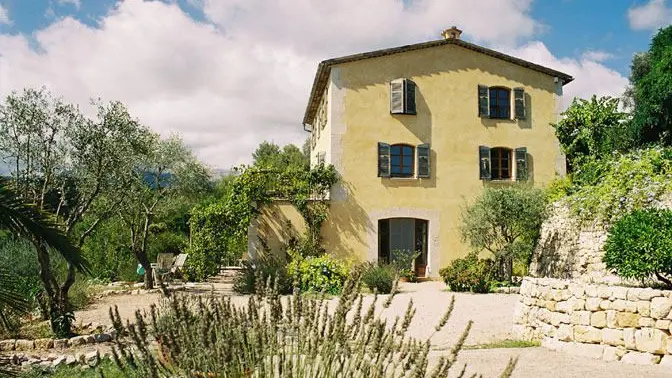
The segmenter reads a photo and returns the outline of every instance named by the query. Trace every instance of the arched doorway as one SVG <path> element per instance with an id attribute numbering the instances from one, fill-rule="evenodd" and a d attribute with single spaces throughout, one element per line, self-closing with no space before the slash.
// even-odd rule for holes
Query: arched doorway
<path id="1" fill-rule="evenodd" d="M 418 256 L 415 260 L 415 272 L 417 277 L 425 277 L 428 258 L 428 221 L 424 219 L 412 218 L 388 218 L 378 220 L 378 261 L 386 263 L 390 263 L 392 252 L 396 250 L 403 251 L 419 252 Z"/>

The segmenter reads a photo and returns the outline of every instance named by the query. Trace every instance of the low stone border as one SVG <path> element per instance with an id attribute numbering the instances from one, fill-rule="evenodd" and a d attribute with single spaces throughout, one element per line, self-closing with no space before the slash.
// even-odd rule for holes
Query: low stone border
<path id="1" fill-rule="evenodd" d="M 110 296 L 123 295 L 138 295 L 160 293 L 162 289 L 158 288 L 150 289 L 137 288 L 135 285 L 130 287 L 117 289 L 107 289 L 96 295 L 96 298 L 101 298 Z M 186 290 L 188 284 L 180 284 L 178 285 L 171 285 L 167 286 L 167 290 L 172 292 L 175 291 L 181 291 Z"/>
<path id="2" fill-rule="evenodd" d="M 38 367 L 44 370 L 52 370 L 62 366 L 71 366 L 80 365 L 84 368 L 97 366 L 100 361 L 105 358 L 111 358 L 111 352 L 105 352 L 102 354 L 97 350 L 86 352 L 80 352 L 72 354 L 62 355 L 53 354 L 46 356 L 31 355 L 24 353 L 17 353 L 7 356 L 0 356 L 0 365 L 20 367 L 23 370 Z"/>
<path id="3" fill-rule="evenodd" d="M 506 294 L 519 294 L 520 290 L 520 287 L 516 286 L 512 286 L 510 287 L 499 287 L 494 290 L 495 293 Z"/>
<path id="4" fill-rule="evenodd" d="M 71 338 L 55 339 L 48 338 L 32 340 L 22 339 L 16 339 L 0 340 L 0 352 L 23 351 L 40 350 L 63 349 L 85 345 L 110 342 L 116 337 L 116 330 L 112 329 L 105 332 L 90 335 L 76 336 Z"/>

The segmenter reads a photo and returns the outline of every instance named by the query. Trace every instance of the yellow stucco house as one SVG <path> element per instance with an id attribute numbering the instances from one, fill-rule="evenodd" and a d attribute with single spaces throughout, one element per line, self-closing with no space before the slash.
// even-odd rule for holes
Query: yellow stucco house
<path id="1" fill-rule="evenodd" d="M 330 192 L 330 215 L 322 230 L 325 247 L 331 254 L 363 260 L 388 260 L 392 250 L 413 250 L 422 252 L 415 264 L 417 276 L 436 277 L 441 268 L 470 250 L 460 239 L 459 229 L 461 209 L 486 187 L 524 179 L 540 186 L 565 173 L 565 160 L 551 125 L 560 119 L 562 87 L 573 80 L 570 75 L 463 41 L 460 37 L 461 31 L 454 27 L 443 32 L 443 39 L 326 60 L 319 64 L 303 121 L 304 128 L 311 133 L 311 166 L 322 162 L 335 165 L 341 180 Z M 249 245 L 251 256 L 260 253 L 259 236 L 265 241 L 265 248 L 276 249 L 282 246 L 282 227 L 288 220 L 301 231 L 302 219 L 288 203 L 278 202 L 266 209 L 250 228 Z"/>

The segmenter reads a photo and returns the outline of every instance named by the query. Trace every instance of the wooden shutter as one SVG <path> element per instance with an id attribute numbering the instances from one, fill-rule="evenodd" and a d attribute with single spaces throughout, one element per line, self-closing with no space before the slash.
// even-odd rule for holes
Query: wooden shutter
<path id="1" fill-rule="evenodd" d="M 489 87 L 482 85 L 478 85 L 478 105 L 479 117 L 489 117 Z"/>
<path id="2" fill-rule="evenodd" d="M 515 118 L 521 120 L 526 118 L 526 110 L 525 97 L 525 93 L 523 88 L 514 88 L 513 93 L 514 91 L 514 104 Z"/>
<path id="3" fill-rule="evenodd" d="M 422 144 L 417 146 L 417 155 L 418 163 L 417 161 L 418 173 L 418 178 L 430 178 L 430 144 Z"/>
<path id="4" fill-rule="evenodd" d="M 414 115 L 416 114 L 416 108 L 415 95 L 416 85 L 412 80 L 404 79 L 404 113 Z"/>
<path id="5" fill-rule="evenodd" d="M 485 146 L 479 146 L 479 175 L 481 180 L 491 180 L 491 165 L 490 148 Z"/>
<path id="6" fill-rule="evenodd" d="M 390 145 L 386 143 L 378 142 L 378 177 L 390 177 Z"/>
<path id="7" fill-rule="evenodd" d="M 524 181 L 528 179 L 528 168 L 527 155 L 527 151 L 526 147 L 519 147 L 515 149 L 516 171 L 516 180 L 520 181 Z"/>
<path id="8" fill-rule="evenodd" d="M 404 114 L 404 80 L 402 79 L 391 81 L 390 86 L 390 112 L 393 114 Z"/>

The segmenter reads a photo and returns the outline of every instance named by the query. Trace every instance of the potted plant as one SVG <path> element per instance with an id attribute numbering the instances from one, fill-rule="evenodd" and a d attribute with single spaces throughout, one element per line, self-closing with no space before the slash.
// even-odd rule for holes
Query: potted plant
<path id="1" fill-rule="evenodd" d="M 420 255 L 419 251 L 414 252 L 409 250 L 393 250 L 391 254 L 392 260 L 392 265 L 396 268 L 398 272 L 400 277 L 400 281 L 405 282 L 416 282 L 417 278 L 414 267 L 416 258 Z"/>

